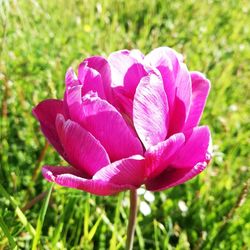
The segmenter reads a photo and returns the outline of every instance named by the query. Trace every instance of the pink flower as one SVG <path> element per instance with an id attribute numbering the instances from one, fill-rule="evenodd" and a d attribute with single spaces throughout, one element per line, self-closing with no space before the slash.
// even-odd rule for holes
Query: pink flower
<path id="1" fill-rule="evenodd" d="M 205 126 L 198 126 L 210 88 L 210 82 L 200 72 L 189 72 L 180 55 L 169 47 L 160 47 L 145 56 L 138 50 L 125 50 L 112 53 L 107 60 L 99 55 L 85 59 L 78 67 L 78 76 L 70 67 L 65 76 L 66 89 L 63 101 L 51 99 L 43 101 L 34 108 L 33 113 L 40 123 L 42 132 L 58 152 L 70 165 L 69 167 L 53 166 L 44 166 L 42 171 L 45 178 L 60 185 L 86 191 L 98 195 L 111 195 L 127 189 L 135 189 L 144 184 L 148 190 L 157 191 L 169 188 L 184 183 L 204 170 L 211 158 L 210 154 L 211 140 L 209 128 Z"/>

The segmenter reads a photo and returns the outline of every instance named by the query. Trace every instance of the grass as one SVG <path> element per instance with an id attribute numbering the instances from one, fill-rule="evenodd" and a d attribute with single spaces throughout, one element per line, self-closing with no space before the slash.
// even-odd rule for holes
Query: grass
<path id="1" fill-rule="evenodd" d="M 203 1 L 157 1 L 147 0 L 140 2 L 131 0 L 107 1 L 68 1 L 64 0 L 52 1 L 23 0 L 17 1 L 0 0 L 0 64 L 1 138 L 0 153 L 1 157 L 0 178 L 1 187 L 0 198 L 0 249 L 18 248 L 25 249 L 53 249 L 124 249 L 128 211 L 128 193 L 122 193 L 117 196 L 107 197 L 95 197 L 83 192 L 54 186 L 50 199 L 39 201 L 50 190 L 50 185 L 41 176 L 40 169 L 43 164 L 59 165 L 63 161 L 45 141 L 31 112 L 32 107 L 45 98 L 63 98 L 65 70 L 72 64 L 74 68 L 85 57 L 95 54 L 107 55 L 112 51 L 127 48 L 138 48 L 145 53 L 158 46 L 168 45 L 184 54 L 189 69 L 203 71 L 212 82 L 212 88 L 202 122 L 209 125 L 213 134 L 214 152 L 213 161 L 209 168 L 197 178 L 183 185 L 158 193 L 154 193 L 155 201 L 150 203 L 151 213 L 146 216 L 139 214 L 136 230 L 134 249 L 250 249 L 249 149 L 250 127 L 249 111 L 250 103 L 250 27 L 250 1 L 239 0 L 219 1 L 215 0 Z M 183 212 L 180 208 L 180 201 L 184 201 L 189 211 Z M 141 195 L 141 202 L 146 199 Z"/>

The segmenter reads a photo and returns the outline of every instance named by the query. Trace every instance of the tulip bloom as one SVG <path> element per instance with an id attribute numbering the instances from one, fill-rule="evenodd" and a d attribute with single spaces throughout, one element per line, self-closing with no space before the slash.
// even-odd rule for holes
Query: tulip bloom
<path id="1" fill-rule="evenodd" d="M 189 71 L 184 63 L 181 55 L 166 46 L 154 50 L 145 56 L 138 50 L 124 50 L 112 53 L 107 59 L 100 56 L 94 56 L 86 59 L 79 65 L 77 76 L 70 67 L 65 76 L 66 89 L 63 100 L 49 99 L 40 103 L 33 109 L 33 113 L 40 123 L 41 129 L 50 143 L 65 160 L 69 163 L 69 167 L 59 166 L 44 166 L 42 172 L 45 178 L 62 186 L 79 189 L 97 195 L 111 195 L 128 189 L 134 190 L 145 184 L 146 189 L 153 191 L 160 191 L 184 183 L 198 174 L 205 169 L 211 157 L 211 140 L 209 128 L 205 126 L 198 126 L 210 88 L 210 81 L 201 73 Z"/>

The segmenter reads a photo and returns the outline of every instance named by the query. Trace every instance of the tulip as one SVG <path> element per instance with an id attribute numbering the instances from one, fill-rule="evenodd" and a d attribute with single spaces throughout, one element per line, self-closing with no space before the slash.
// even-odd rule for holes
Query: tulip
<path id="1" fill-rule="evenodd" d="M 69 167 L 55 166 L 44 166 L 42 172 L 45 178 L 62 186 L 79 189 L 97 195 L 112 195 L 125 190 L 131 190 L 131 202 L 135 203 L 136 196 L 135 190 L 144 184 L 147 190 L 154 191 L 160 191 L 184 183 L 197 175 L 205 169 L 211 158 L 211 138 L 209 128 L 199 124 L 210 88 L 210 81 L 202 74 L 195 71 L 189 71 L 183 61 L 183 57 L 171 48 L 161 47 L 154 50 L 145 56 L 138 50 L 125 50 L 114 52 L 106 59 L 100 56 L 94 56 L 86 59 L 79 65 L 77 76 L 70 67 L 65 76 L 66 89 L 63 100 L 49 99 L 40 103 L 33 109 L 33 113 L 39 122 L 43 133 L 50 143 L 65 160 L 69 163 Z"/>

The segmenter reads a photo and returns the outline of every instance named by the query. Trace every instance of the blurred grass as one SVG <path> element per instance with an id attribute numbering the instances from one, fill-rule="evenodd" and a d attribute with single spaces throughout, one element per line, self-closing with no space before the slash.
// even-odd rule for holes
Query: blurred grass
<path id="1" fill-rule="evenodd" d="M 64 73 L 71 64 L 75 67 L 83 58 L 95 54 L 107 55 L 112 51 L 127 48 L 138 48 L 145 53 L 156 47 L 165 45 L 170 46 L 184 54 L 189 69 L 205 72 L 212 83 L 212 89 L 202 121 L 211 127 L 215 149 L 213 162 L 207 170 L 197 178 L 181 186 L 159 193 L 155 193 L 155 201 L 151 203 L 151 213 L 147 216 L 139 215 L 136 233 L 135 249 L 250 249 L 250 216 L 249 185 L 244 185 L 249 179 L 250 95 L 250 4 L 248 0 L 208 1 L 157 1 L 147 0 L 140 2 L 131 0 L 107 1 L 68 1 L 64 0 L 52 1 L 21 0 L 17 1 L 0 0 L 0 65 L 1 137 L 0 154 L 1 158 L 0 183 L 15 200 L 19 208 L 26 207 L 24 213 L 31 226 L 36 226 L 43 202 L 36 202 L 34 206 L 30 207 L 32 199 L 48 189 L 49 185 L 36 171 L 44 164 L 59 165 L 62 161 L 51 147 L 47 147 L 44 138 L 39 131 L 38 124 L 31 114 L 32 107 L 45 98 L 62 98 L 64 86 Z M 95 197 L 79 191 L 61 188 L 56 186 L 51 198 L 42 229 L 39 249 L 107 249 L 115 244 L 123 250 L 127 221 L 127 194 L 111 197 Z M 31 249 L 33 237 L 15 214 L 10 200 L 0 193 L 0 214 L 3 227 L 0 231 L 0 249 L 8 249 L 8 237 L 12 246 L 17 244 L 20 249 Z M 184 213 L 178 205 L 179 201 L 184 201 L 189 209 Z M 90 242 L 84 234 L 94 228 Z M 123 200 L 117 213 L 116 206 L 121 198 Z"/>

